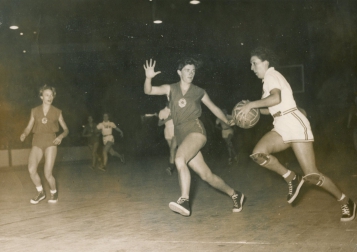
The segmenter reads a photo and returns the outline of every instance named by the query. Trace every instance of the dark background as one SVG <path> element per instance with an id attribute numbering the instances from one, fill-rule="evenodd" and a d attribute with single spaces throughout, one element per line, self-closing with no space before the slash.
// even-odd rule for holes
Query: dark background
<path id="1" fill-rule="evenodd" d="M 168 152 L 163 135 L 163 127 L 157 127 L 156 117 L 141 122 L 141 115 L 158 112 L 165 104 L 165 97 L 148 96 L 143 93 L 144 72 L 143 65 L 146 59 L 153 58 L 157 61 L 156 70 L 163 72 L 152 81 L 156 85 L 179 81 L 176 71 L 177 60 L 184 56 L 193 56 L 203 60 L 203 66 L 196 74 L 194 83 L 205 89 L 217 105 L 230 111 L 236 103 L 243 99 L 259 99 L 261 94 L 261 82 L 250 70 L 250 50 L 259 45 L 268 46 L 277 52 L 282 66 L 299 64 L 304 66 L 304 92 L 294 93 L 297 104 L 306 110 L 312 125 L 318 148 L 327 152 L 343 147 L 352 148 L 352 136 L 346 127 L 348 111 L 357 88 L 356 77 L 356 24 L 357 1 L 351 0 L 243 0 L 202 0 L 200 5 L 190 5 L 188 0 L 160 0 L 153 2 L 146 0 L 76 0 L 60 1 L 38 0 L 10 0 L 0 2 L 0 148 L 28 148 L 31 144 L 31 138 L 21 144 L 19 137 L 28 122 L 31 108 L 41 104 L 38 94 L 38 88 L 45 84 L 56 86 L 57 95 L 53 105 L 61 109 L 71 134 L 63 141 L 63 146 L 86 144 L 80 135 L 87 116 L 92 114 L 98 123 L 103 112 L 110 112 L 112 120 L 125 131 L 125 138 L 120 141 L 123 149 L 139 155 Z M 261 135 L 271 127 L 271 117 L 265 117 L 251 130 L 235 129 L 237 133 L 235 141 L 240 148 L 250 149 Z M 209 141 L 204 150 L 216 153 L 214 145 L 221 142 L 219 131 L 214 129 L 214 116 L 204 108 L 203 120 L 207 129 Z M 162 19 L 162 24 L 153 24 L 153 14 Z M 19 25 L 19 30 L 9 30 L 11 24 Z"/>

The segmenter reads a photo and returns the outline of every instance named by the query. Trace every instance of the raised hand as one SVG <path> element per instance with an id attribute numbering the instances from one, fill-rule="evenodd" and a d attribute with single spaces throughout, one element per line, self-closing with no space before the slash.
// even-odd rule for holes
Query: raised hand
<path id="1" fill-rule="evenodd" d="M 161 73 L 161 71 L 155 72 L 154 70 L 156 63 L 156 61 L 152 61 L 152 59 L 149 60 L 151 61 L 146 60 L 146 64 L 144 65 L 143 66 L 145 70 L 146 78 L 150 78 L 150 79 L 155 77 L 156 75 Z"/>

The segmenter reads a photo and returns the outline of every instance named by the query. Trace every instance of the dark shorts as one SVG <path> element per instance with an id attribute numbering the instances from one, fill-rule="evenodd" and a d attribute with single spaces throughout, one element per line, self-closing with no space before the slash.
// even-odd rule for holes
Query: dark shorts
<path id="1" fill-rule="evenodd" d="M 180 145 L 187 136 L 188 135 L 191 133 L 200 133 L 205 136 L 206 136 L 206 131 L 203 124 L 199 119 L 194 119 L 196 120 L 189 121 L 178 125 L 174 127 L 175 134 L 174 132 L 177 142 L 177 144 Z"/>
<path id="2" fill-rule="evenodd" d="M 44 134 L 38 133 L 36 133 L 33 135 L 32 146 L 35 146 L 41 149 L 42 149 L 43 152 L 45 152 L 46 148 L 53 146 L 57 146 L 53 143 L 54 139 L 55 141 L 56 135 L 55 133 L 48 133 Z"/>

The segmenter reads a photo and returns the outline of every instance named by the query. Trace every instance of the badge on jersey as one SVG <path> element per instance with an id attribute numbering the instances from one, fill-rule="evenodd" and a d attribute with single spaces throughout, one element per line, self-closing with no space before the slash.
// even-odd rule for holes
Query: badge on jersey
<path id="1" fill-rule="evenodd" d="M 185 99 L 186 98 L 181 98 L 178 102 L 178 104 L 180 108 L 184 108 L 186 106 L 187 102 Z"/>
<path id="2" fill-rule="evenodd" d="M 45 116 L 43 119 L 42 117 L 42 122 L 43 124 L 47 124 L 48 120 Z"/>

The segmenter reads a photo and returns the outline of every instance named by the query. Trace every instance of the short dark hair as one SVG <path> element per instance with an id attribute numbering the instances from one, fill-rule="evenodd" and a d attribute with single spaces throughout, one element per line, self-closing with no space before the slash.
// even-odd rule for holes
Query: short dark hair
<path id="1" fill-rule="evenodd" d="M 202 64 L 203 63 L 199 60 L 193 59 L 195 58 L 188 57 L 187 58 L 183 58 L 178 61 L 178 70 L 180 70 L 180 71 L 187 65 L 194 65 L 196 69 L 196 70 L 200 68 Z"/>
<path id="2" fill-rule="evenodd" d="M 257 47 L 251 51 L 251 57 L 255 56 L 259 58 L 260 60 L 269 62 L 269 67 L 274 67 L 278 65 L 279 59 L 277 55 L 270 49 L 265 47 Z"/>
<path id="3" fill-rule="evenodd" d="M 43 96 L 43 92 L 46 90 L 51 90 L 53 94 L 53 97 L 57 96 L 56 95 L 56 91 L 54 87 L 50 86 L 49 86 L 46 84 L 40 88 L 39 91 L 39 95 L 40 97 Z"/>

